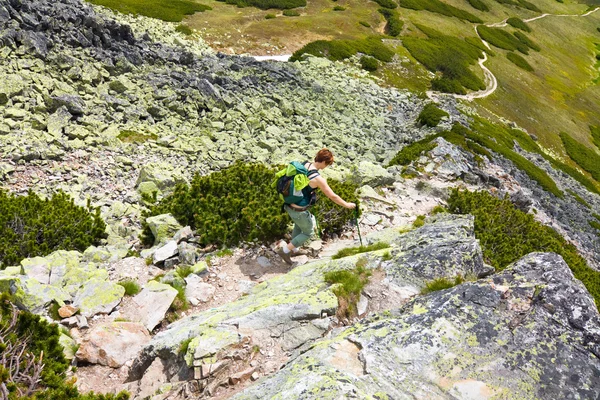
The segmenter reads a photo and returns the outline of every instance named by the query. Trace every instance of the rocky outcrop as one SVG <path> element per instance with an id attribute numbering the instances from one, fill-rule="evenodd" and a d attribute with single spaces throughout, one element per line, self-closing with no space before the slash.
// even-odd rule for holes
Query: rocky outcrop
<path id="1" fill-rule="evenodd" d="M 539 253 L 526 256 L 503 271 L 485 280 L 465 283 L 456 287 L 417 298 L 398 309 L 372 317 L 356 326 L 335 334 L 328 340 L 319 342 L 290 362 L 280 371 L 232 398 L 239 399 L 285 398 L 292 399 L 311 398 L 317 392 L 319 398 L 379 398 L 480 399 L 497 398 L 516 399 L 559 398 L 590 399 L 600 396 L 600 317 L 593 301 L 581 283 L 575 279 L 565 262 L 556 254 Z"/>
<path id="2" fill-rule="evenodd" d="M 239 348 L 248 348 L 255 344 L 259 345 L 268 338 L 277 341 L 277 346 L 284 351 L 293 351 L 320 337 L 333 326 L 334 316 L 339 304 L 330 287 L 324 280 L 323 275 L 328 271 L 353 268 L 359 261 L 370 269 L 380 268 L 384 272 L 391 289 L 405 294 L 399 301 L 405 301 L 423 288 L 428 281 L 441 277 L 466 276 L 482 276 L 490 272 L 484 264 L 478 243 L 473 234 L 473 220 L 471 216 L 445 216 L 434 217 L 424 227 L 403 235 L 396 228 L 378 233 L 377 238 L 386 237 L 392 246 L 388 249 L 335 260 L 322 260 L 296 267 L 285 275 L 268 281 L 253 287 L 246 296 L 226 305 L 184 318 L 172 324 L 165 330 L 157 334 L 136 359 L 130 371 L 130 380 L 138 380 L 142 378 L 146 369 L 157 359 L 161 359 L 172 381 L 196 378 L 201 389 L 212 389 L 222 383 L 202 373 L 218 364 L 227 371 L 243 371 L 245 359 L 237 360 L 231 358 L 231 352 Z M 179 354 L 183 343 L 188 344 L 182 364 Z"/>

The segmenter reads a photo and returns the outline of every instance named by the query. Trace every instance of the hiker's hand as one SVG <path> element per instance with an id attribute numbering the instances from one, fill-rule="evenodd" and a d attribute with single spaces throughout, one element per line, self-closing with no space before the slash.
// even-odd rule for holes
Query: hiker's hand
<path id="1" fill-rule="evenodd" d="M 354 209 L 356 208 L 356 204 L 354 203 L 347 203 L 346 208 L 350 209 Z"/>

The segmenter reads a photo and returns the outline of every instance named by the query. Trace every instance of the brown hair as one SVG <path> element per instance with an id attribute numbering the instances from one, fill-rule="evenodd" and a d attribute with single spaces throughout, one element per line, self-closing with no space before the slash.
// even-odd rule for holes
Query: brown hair
<path id="1" fill-rule="evenodd" d="M 314 161 L 317 162 L 323 162 L 327 165 L 331 165 L 334 161 L 334 157 L 331 151 L 326 148 L 322 148 L 316 155 Z"/>

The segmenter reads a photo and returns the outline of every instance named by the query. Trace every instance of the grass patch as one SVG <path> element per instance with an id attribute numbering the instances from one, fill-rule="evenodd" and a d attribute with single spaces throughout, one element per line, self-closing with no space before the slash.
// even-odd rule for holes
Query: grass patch
<path id="1" fill-rule="evenodd" d="M 335 6 L 333 9 L 333 11 L 345 11 L 346 9 L 345 7 L 341 6 Z"/>
<path id="2" fill-rule="evenodd" d="M 339 250 L 336 254 L 332 256 L 332 259 L 338 259 L 362 253 L 369 252 L 389 248 L 389 244 L 382 242 L 378 242 L 365 246 L 352 247 Z"/>
<path id="3" fill-rule="evenodd" d="M 591 209 L 592 207 L 588 202 L 575 192 L 569 189 L 565 190 L 572 196 L 574 197 L 576 201 L 585 206 Z"/>
<path id="4" fill-rule="evenodd" d="M 383 15 L 387 22 L 385 29 L 385 33 L 390 36 L 394 37 L 398 36 L 401 32 L 403 27 L 403 21 L 399 19 L 398 11 L 387 8 L 379 8 L 379 13 Z"/>
<path id="5" fill-rule="evenodd" d="M 499 28 L 490 27 L 483 25 L 479 25 L 476 29 L 482 39 L 494 46 L 503 49 L 511 51 L 517 50 L 524 54 L 528 54 L 528 46 L 522 42 L 513 35 Z"/>
<path id="6" fill-rule="evenodd" d="M 466 280 L 461 276 L 459 275 L 452 279 L 444 277 L 440 278 L 427 282 L 424 288 L 422 289 L 421 294 L 425 294 L 447 289 L 462 284 Z"/>
<path id="7" fill-rule="evenodd" d="M 448 206 L 451 212 L 461 214 L 472 214 L 475 218 L 475 234 L 482 247 L 485 261 L 494 267 L 496 271 L 500 271 L 523 256 L 532 252 L 554 252 L 562 256 L 573 272 L 575 278 L 581 280 L 594 299 L 597 306 L 600 306 L 600 272 L 594 270 L 588 266 L 584 258 L 579 255 L 575 246 L 569 243 L 557 232 L 550 227 L 542 224 L 534 219 L 533 215 L 525 213 L 515 208 L 508 198 L 499 199 L 484 191 L 478 192 L 461 191 L 454 189 L 448 200 Z"/>
<path id="8" fill-rule="evenodd" d="M 442 110 L 435 105 L 435 103 L 429 103 L 425 105 L 425 106 L 418 116 L 417 120 L 421 125 L 425 125 L 430 127 L 434 127 L 438 125 L 442 118 L 449 116 L 449 114 L 443 110 Z"/>
<path id="9" fill-rule="evenodd" d="M 418 215 L 414 222 L 413 223 L 413 227 L 416 228 L 422 227 L 425 223 L 426 216 L 424 215 Z"/>
<path id="10" fill-rule="evenodd" d="M 521 30 L 527 32 L 531 32 L 531 28 L 521 19 L 516 17 L 509 17 L 506 22 L 513 27 Z"/>
<path id="11" fill-rule="evenodd" d="M 474 23 L 482 23 L 483 21 L 475 15 L 442 2 L 438 0 L 400 0 L 399 3 L 401 7 L 409 9 L 418 10 L 416 11 L 424 10 L 439 14 L 464 20 Z"/>
<path id="12" fill-rule="evenodd" d="M 193 339 L 194 338 L 188 338 L 180 343 L 177 354 L 180 355 L 184 355 L 186 354 L 189 347 L 189 345 Z"/>
<path id="13" fill-rule="evenodd" d="M 380 37 L 369 37 L 369 38 L 358 40 L 331 40 L 333 41 L 320 40 L 309 43 L 294 53 L 289 61 L 295 61 L 300 59 L 302 55 L 306 53 L 321 57 L 325 57 L 334 61 L 338 61 L 346 59 L 360 52 L 373 57 L 383 62 L 390 62 L 395 53 L 382 43 Z"/>
<path id="14" fill-rule="evenodd" d="M 265 17 L 265 19 L 275 19 L 276 17 L 276 15 L 274 14 L 266 14 Z"/>
<path id="15" fill-rule="evenodd" d="M 297 10 L 287 9 L 282 12 L 283 16 L 292 17 L 300 16 L 300 14 Z"/>
<path id="16" fill-rule="evenodd" d="M 171 286 L 176 289 L 178 293 L 174 299 L 169 309 L 173 313 L 175 314 L 181 311 L 185 311 L 189 309 L 189 304 L 185 295 L 185 286 L 182 286 L 176 283 Z"/>
<path id="17" fill-rule="evenodd" d="M 381 257 L 383 261 L 388 261 L 392 259 L 392 256 L 390 252 L 388 251 L 387 251 L 381 256 L 383 257 Z"/>
<path id="18" fill-rule="evenodd" d="M 440 92 L 466 94 L 465 88 L 476 91 L 485 89 L 485 83 L 471 71 L 468 66 L 476 64 L 478 59 L 482 56 L 482 51 L 477 47 L 463 40 L 442 34 L 436 30 L 420 25 L 416 26 L 427 35 L 427 39 L 415 37 L 403 37 L 403 46 L 410 52 L 412 56 L 429 70 L 433 72 L 441 72 L 442 77 L 432 80 L 432 88 Z"/>
<path id="19" fill-rule="evenodd" d="M 193 14 L 197 12 L 202 12 L 213 9 L 211 7 L 191 1 L 185 0 L 171 0 L 167 1 L 161 0 L 88 0 L 90 3 L 103 6 L 122 13 L 128 14 L 141 15 L 170 22 L 181 22 L 184 16 Z"/>
<path id="20" fill-rule="evenodd" d="M 332 290 L 337 297 L 339 305 L 337 315 L 342 318 L 351 318 L 357 315 L 357 304 L 360 298 L 360 295 L 364 287 L 369 282 L 369 278 L 372 273 L 364 268 L 365 261 L 359 260 L 353 270 L 348 270 L 332 271 L 325 273 L 324 280 L 330 284 L 335 284 Z"/>
<path id="21" fill-rule="evenodd" d="M 418 158 L 421 155 L 426 152 L 430 151 L 438 145 L 431 140 L 438 135 L 433 135 L 412 143 L 402 148 L 393 158 L 390 162 L 388 166 L 399 165 L 407 165 Z"/>
<path id="22" fill-rule="evenodd" d="M 600 222 L 592 220 L 589 220 L 588 222 L 590 226 L 600 231 Z"/>
<path id="23" fill-rule="evenodd" d="M 448 209 L 443 206 L 439 205 L 438 205 L 434 207 L 431 213 L 434 215 L 442 213 L 447 213 L 449 212 Z"/>
<path id="24" fill-rule="evenodd" d="M 125 289 L 125 295 L 129 296 L 133 296 L 137 294 L 141 291 L 141 289 L 139 285 L 135 280 L 128 279 L 117 283 Z"/>
<path id="25" fill-rule="evenodd" d="M 175 29 L 176 31 L 186 35 L 190 35 L 194 33 L 193 32 L 192 29 L 187 26 L 183 24 L 179 24 Z"/>
<path id="26" fill-rule="evenodd" d="M 566 151 L 570 158 L 574 161 L 583 169 L 591 174 L 596 181 L 600 181 L 600 156 L 591 149 L 580 143 L 564 132 L 560 132 L 560 136 Z"/>
<path id="27" fill-rule="evenodd" d="M 176 271 L 177 275 L 184 279 L 190 275 L 191 273 L 192 275 L 193 270 L 192 266 L 186 265 L 182 265 L 184 266 L 178 266 L 176 269 Z"/>
<path id="28" fill-rule="evenodd" d="M 534 70 L 532 66 L 521 56 L 513 52 L 509 52 L 508 54 L 507 52 L 507 59 L 509 60 L 520 68 L 525 70 L 531 72 Z"/>
<path id="29" fill-rule="evenodd" d="M 121 142 L 128 143 L 141 143 L 145 142 L 149 140 L 155 140 L 159 137 L 155 134 L 143 134 L 135 131 L 127 130 L 123 130 L 117 137 Z"/>
<path id="30" fill-rule="evenodd" d="M 233 255 L 233 251 L 231 249 L 225 248 L 227 249 L 220 249 L 213 253 L 213 256 L 218 257 L 226 257 L 231 256 Z"/>
<path id="31" fill-rule="evenodd" d="M 486 3 L 485 3 L 481 0 L 467 0 L 472 7 L 483 12 L 488 12 L 489 10 L 489 8 Z"/>

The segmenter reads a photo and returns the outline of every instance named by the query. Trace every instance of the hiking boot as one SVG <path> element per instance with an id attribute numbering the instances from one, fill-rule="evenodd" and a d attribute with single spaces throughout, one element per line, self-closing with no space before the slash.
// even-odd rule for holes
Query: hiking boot
<path id="1" fill-rule="evenodd" d="M 277 251 L 277 254 L 289 265 L 293 265 L 293 261 L 291 259 L 291 253 L 285 253 L 282 247 L 279 247 Z"/>

